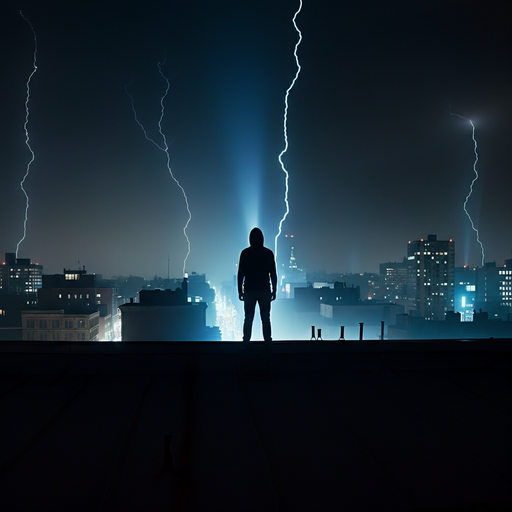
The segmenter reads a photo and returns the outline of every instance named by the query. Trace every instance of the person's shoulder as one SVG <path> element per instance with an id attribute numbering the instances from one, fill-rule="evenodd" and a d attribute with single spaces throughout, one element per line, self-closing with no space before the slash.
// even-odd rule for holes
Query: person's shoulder
<path id="1" fill-rule="evenodd" d="M 243 249 L 240 254 L 240 258 L 241 260 L 250 257 L 251 252 L 250 247 L 246 247 L 248 248 Z"/>
<path id="2" fill-rule="evenodd" d="M 264 249 L 266 254 L 267 254 L 267 256 L 274 258 L 274 254 L 272 250 L 266 247 L 262 248 Z"/>

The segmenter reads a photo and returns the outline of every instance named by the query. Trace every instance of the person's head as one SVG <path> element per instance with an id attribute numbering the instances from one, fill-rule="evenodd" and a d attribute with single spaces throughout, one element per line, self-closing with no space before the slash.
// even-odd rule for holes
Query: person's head
<path id="1" fill-rule="evenodd" d="M 264 241 L 264 237 L 262 231 L 257 227 L 256 227 L 251 230 L 249 238 L 250 244 L 252 246 L 263 246 Z"/>

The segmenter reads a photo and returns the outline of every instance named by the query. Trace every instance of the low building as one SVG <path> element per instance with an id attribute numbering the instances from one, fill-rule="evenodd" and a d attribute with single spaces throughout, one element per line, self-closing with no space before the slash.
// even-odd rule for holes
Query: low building
<path id="1" fill-rule="evenodd" d="M 96 340 L 113 341 L 114 337 L 115 324 L 117 320 L 117 292 L 116 283 L 105 280 L 96 280 L 96 274 L 88 274 L 84 265 L 83 269 L 64 269 L 63 274 L 43 275 L 42 286 L 38 291 L 38 307 L 45 311 L 62 309 L 67 313 L 99 311 L 99 332 Z"/>
<path id="2" fill-rule="evenodd" d="M 79 312 L 66 312 L 63 309 L 59 310 L 32 310 L 22 311 L 22 318 L 23 340 L 28 341 L 98 341 L 99 327 L 99 311 L 95 310 L 87 312 L 83 311 Z"/>
<path id="3" fill-rule="evenodd" d="M 332 325 L 336 326 L 357 327 L 360 323 L 364 323 L 365 339 L 376 339 L 380 336 L 381 328 L 381 322 L 384 322 L 385 336 L 389 325 L 396 323 L 396 317 L 404 313 L 404 306 L 391 303 L 385 303 L 374 301 L 365 301 L 355 305 L 341 305 L 322 303 L 320 307 L 320 315 Z"/>
<path id="4" fill-rule="evenodd" d="M 482 312 L 474 313 L 473 317 L 473 321 L 462 321 L 461 313 L 448 312 L 445 321 L 441 322 L 433 322 L 423 318 L 406 314 L 401 315 L 397 315 L 395 324 L 390 326 L 388 330 L 388 339 L 406 339 L 410 340 L 415 339 L 455 339 L 496 338 L 505 338 L 510 339 L 512 336 L 512 320 L 506 321 L 499 319 L 489 318 L 488 312 Z"/>
<path id="5" fill-rule="evenodd" d="M 143 290 L 139 291 L 140 303 L 132 302 L 119 306 L 121 321 L 121 333 L 122 341 L 221 341 L 219 328 L 206 326 L 206 314 L 207 304 L 203 302 L 189 302 L 187 278 L 184 278 L 181 288 L 174 290 Z"/>
<path id="6" fill-rule="evenodd" d="M 359 286 L 352 286 L 348 287 L 345 282 L 335 282 L 334 284 L 322 283 L 326 285 L 319 287 L 312 286 L 295 288 L 295 311 L 300 312 L 318 312 L 321 303 L 325 303 L 335 305 L 354 305 L 360 303 L 360 290 Z"/>

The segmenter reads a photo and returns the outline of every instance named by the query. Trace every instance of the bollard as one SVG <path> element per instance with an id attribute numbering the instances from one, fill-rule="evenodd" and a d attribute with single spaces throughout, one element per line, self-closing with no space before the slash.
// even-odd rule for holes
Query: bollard
<path id="1" fill-rule="evenodd" d="M 318 330 L 317 340 L 322 340 L 321 332 L 322 330 L 320 327 Z"/>
<path id="2" fill-rule="evenodd" d="M 173 471 L 172 464 L 171 445 L 172 435 L 164 435 L 164 471 L 168 472 L 172 472 Z"/>
<path id="3" fill-rule="evenodd" d="M 315 326 L 312 326 L 311 329 L 311 336 L 310 340 L 316 340 L 315 331 Z"/>
<path id="4" fill-rule="evenodd" d="M 381 321 L 381 339 L 383 342 L 384 338 L 384 327 L 385 321 Z"/>
<path id="5" fill-rule="evenodd" d="M 359 340 L 362 341 L 363 339 L 363 328 L 364 322 L 360 322 L 359 325 L 360 325 Z"/>
<path id="6" fill-rule="evenodd" d="M 344 326 L 340 326 L 340 334 L 339 341 L 343 341 L 345 340 L 344 335 Z"/>

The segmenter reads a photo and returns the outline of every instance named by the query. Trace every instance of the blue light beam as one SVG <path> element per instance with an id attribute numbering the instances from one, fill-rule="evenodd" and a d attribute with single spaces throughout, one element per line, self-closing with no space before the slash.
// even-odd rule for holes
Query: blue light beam
<path id="1" fill-rule="evenodd" d="M 167 96 L 170 86 L 169 81 L 162 71 L 160 62 L 157 62 L 159 73 L 166 82 L 166 89 L 160 100 L 161 111 L 158 123 L 159 132 L 162 138 L 163 145 L 162 146 L 149 137 L 143 125 L 138 119 L 133 98 L 129 92 L 128 89 L 132 82 L 125 86 L 125 92 L 130 98 L 133 112 L 135 120 L 142 130 L 146 139 L 156 146 L 158 149 L 166 154 L 166 161 L 168 172 L 181 191 L 183 195 L 188 214 L 188 218 L 184 227 L 183 232 L 186 239 L 188 248 L 183 265 L 183 275 L 185 275 L 186 263 L 191 251 L 191 246 L 187 231 L 188 226 L 192 218 L 187 196 L 183 187 L 173 173 L 171 167 L 169 150 L 166 137 L 162 129 L 162 122 L 165 112 L 164 101 Z"/>
<path id="2" fill-rule="evenodd" d="M 275 238 L 275 258 L 277 262 L 278 237 L 281 235 L 283 223 L 290 211 L 288 199 L 289 185 L 289 174 L 285 167 L 282 158 L 288 149 L 287 123 L 288 117 L 288 100 L 290 92 L 293 88 L 297 80 L 301 70 L 297 52 L 299 46 L 302 40 L 302 34 L 296 23 L 296 19 L 302 8 L 302 0 L 299 0 L 299 7 L 293 17 L 293 24 L 299 36 L 299 38 L 295 46 L 294 51 L 295 61 L 296 59 L 297 70 L 294 78 L 286 92 L 285 97 L 285 105 L 283 123 L 283 129 L 285 145 L 283 150 L 279 155 L 278 159 L 285 176 L 285 195 L 284 199 L 286 207 L 286 210 L 284 215 L 280 221 L 279 226 L 278 233 Z"/>
<path id="3" fill-rule="evenodd" d="M 31 158 L 27 166 L 25 174 L 20 184 L 20 188 L 25 196 L 26 202 L 25 213 L 23 227 L 23 235 L 17 244 L 16 251 L 16 257 L 18 257 L 19 245 L 25 240 L 26 236 L 29 204 L 29 197 L 24 187 L 24 184 L 29 174 L 31 165 L 35 159 L 35 155 L 30 145 L 29 140 L 28 124 L 29 116 L 29 110 L 28 106 L 30 97 L 30 83 L 33 76 L 37 70 L 36 60 L 37 54 L 37 39 L 35 31 L 30 21 L 23 14 L 20 9 L 20 15 L 29 25 L 32 31 L 34 38 L 33 69 L 28 78 L 26 85 L 27 94 L 25 104 L 25 112 L 26 112 L 24 125 L 25 137 L 25 143 L 31 154 Z"/>
<path id="4" fill-rule="evenodd" d="M 465 117 L 451 111 L 451 105 L 449 111 L 450 115 L 455 116 L 468 121 L 472 128 L 472 138 L 474 145 L 474 149 L 475 159 L 473 165 L 473 171 L 475 175 L 470 185 L 469 192 L 466 197 L 463 206 L 463 208 L 471 224 L 472 229 L 475 231 L 477 240 L 481 248 L 482 257 L 481 261 L 481 265 L 483 268 L 485 258 L 484 247 L 480 239 L 479 234 L 479 230 L 475 226 L 471 216 L 468 211 L 466 207 L 469 200 L 473 192 L 473 187 L 474 183 L 478 180 L 479 176 L 478 172 L 476 168 L 478 160 L 477 142 L 475 136 L 475 126 L 473 122 L 469 119 Z"/>

